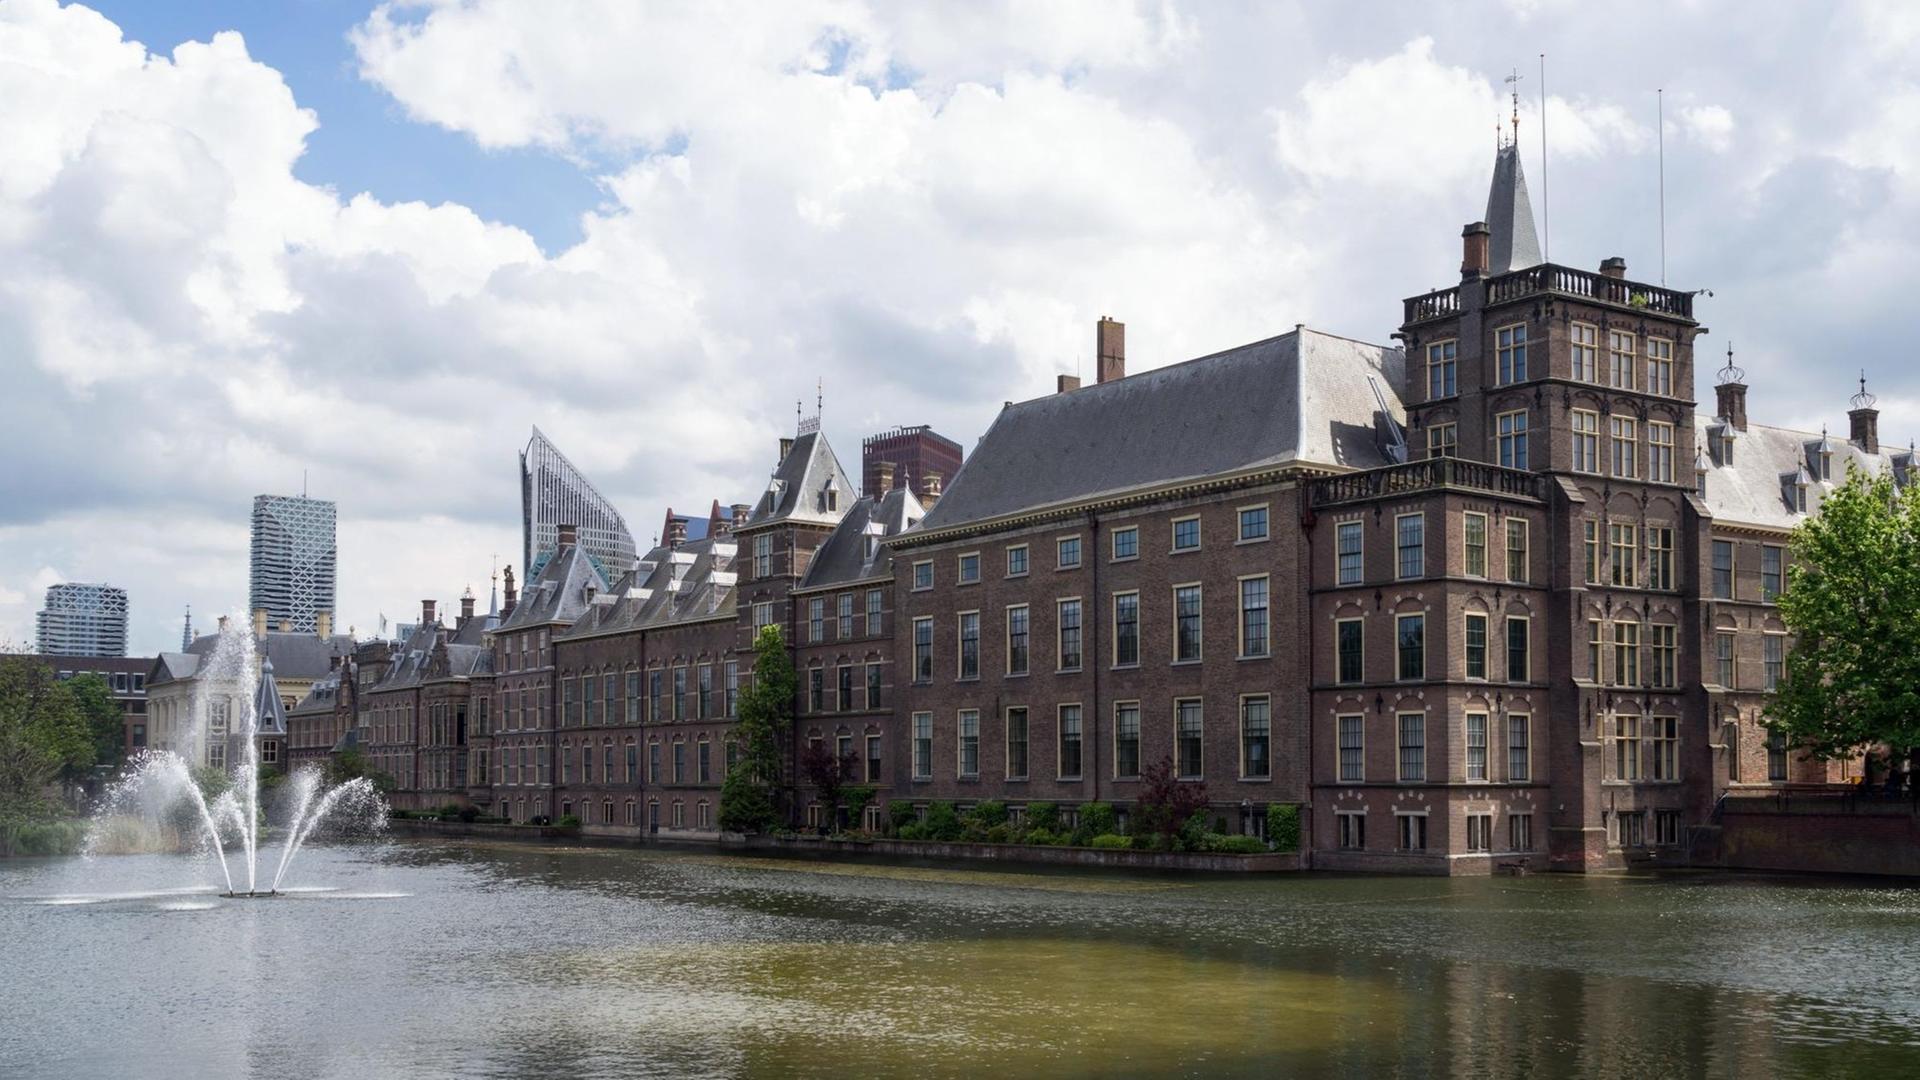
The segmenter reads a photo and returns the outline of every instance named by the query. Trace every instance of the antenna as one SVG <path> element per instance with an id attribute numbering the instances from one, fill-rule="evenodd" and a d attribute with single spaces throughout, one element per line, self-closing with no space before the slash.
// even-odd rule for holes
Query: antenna
<path id="1" fill-rule="evenodd" d="M 823 379 L 817 375 L 816 382 L 816 411 L 817 415 L 823 415 Z"/>
<path id="2" fill-rule="evenodd" d="M 1666 252 L 1664 214 L 1664 120 L 1663 89 L 1656 89 L 1657 107 L 1657 126 L 1659 153 L 1659 229 L 1661 285 L 1666 285 Z"/>
<path id="3" fill-rule="evenodd" d="M 1550 263 L 1550 208 L 1547 185 L 1547 101 L 1545 63 L 1545 53 L 1539 55 L 1539 85 L 1541 120 L 1541 138 L 1542 154 L 1540 176 L 1542 207 L 1542 249 L 1543 261 Z"/>
<path id="4" fill-rule="evenodd" d="M 1518 109 L 1518 83 L 1523 78 L 1515 67 L 1510 74 L 1503 81 L 1510 85 L 1510 93 L 1512 105 L 1511 121 L 1512 133 L 1510 145 L 1517 147 Z"/>

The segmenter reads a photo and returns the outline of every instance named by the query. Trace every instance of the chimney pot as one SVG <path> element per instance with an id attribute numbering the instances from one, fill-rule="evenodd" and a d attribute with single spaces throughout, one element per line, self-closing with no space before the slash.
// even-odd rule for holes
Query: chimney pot
<path id="1" fill-rule="evenodd" d="M 1124 324 L 1103 315 L 1098 322 L 1096 330 L 1097 382 L 1102 384 L 1125 378 L 1125 343 Z"/>
<path id="2" fill-rule="evenodd" d="M 1490 268 L 1490 228 L 1485 221 L 1476 221 L 1466 225 L 1463 230 L 1463 258 L 1461 268 L 1462 281 L 1486 277 Z"/>
<path id="3" fill-rule="evenodd" d="M 322 611 L 316 614 L 316 633 L 318 637 L 324 639 L 333 637 L 333 618 L 331 612 Z"/>
<path id="4" fill-rule="evenodd" d="M 1848 414 L 1850 421 L 1850 441 L 1869 454 L 1878 454 L 1877 424 L 1878 410 L 1869 406 L 1851 410 Z"/>
<path id="5" fill-rule="evenodd" d="M 1627 264 L 1623 257 L 1614 256 L 1606 259 L 1601 263 L 1599 272 L 1604 276 L 1616 280 L 1625 278 Z"/>
<path id="6" fill-rule="evenodd" d="M 730 508 L 732 516 L 733 527 L 737 529 L 743 527 L 746 523 L 750 514 L 750 504 L 732 504 Z"/>
<path id="7" fill-rule="evenodd" d="M 883 497 L 894 488 L 896 467 L 894 462 L 888 461 L 879 461 L 875 463 L 877 487 L 874 493 L 875 497 Z"/>
<path id="8" fill-rule="evenodd" d="M 682 518 L 669 518 L 665 542 L 670 548 L 677 548 L 687 541 L 686 523 Z"/>
<path id="9" fill-rule="evenodd" d="M 474 615 L 475 605 L 475 598 L 470 594 L 461 597 L 460 617 L 462 624 Z"/>
<path id="10" fill-rule="evenodd" d="M 933 471 L 923 473 L 922 488 L 919 500 L 925 508 L 930 509 L 937 503 L 941 496 L 941 474 Z"/>
<path id="11" fill-rule="evenodd" d="M 1075 375 L 1059 374 L 1057 378 L 1057 393 L 1063 393 L 1080 388 L 1081 379 Z"/>
<path id="12" fill-rule="evenodd" d="M 1742 432 L 1747 430 L 1746 394 L 1747 388 L 1744 383 L 1733 381 L 1719 383 L 1716 387 L 1717 408 L 1718 416 L 1726 420 L 1734 430 Z"/>

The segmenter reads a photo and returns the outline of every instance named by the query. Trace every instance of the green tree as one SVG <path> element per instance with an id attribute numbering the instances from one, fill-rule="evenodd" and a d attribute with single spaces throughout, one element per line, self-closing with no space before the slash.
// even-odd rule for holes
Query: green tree
<path id="1" fill-rule="evenodd" d="M 1766 710 L 1767 721 L 1806 753 L 1821 759 L 1844 757 L 1876 744 L 1886 744 L 1896 756 L 1913 756 L 1920 747 L 1920 651 L 1912 643 L 1913 628 L 1920 623 L 1920 496 L 1901 492 L 1886 473 L 1872 477 L 1850 466 L 1847 479 L 1824 498 L 1820 510 L 1796 528 L 1791 541 L 1792 565 L 1778 603 L 1783 620 L 1795 636 L 1776 695 Z"/>
<path id="2" fill-rule="evenodd" d="M 123 759 L 125 741 L 124 714 L 107 681 L 97 674 L 88 673 L 72 679 L 66 684 L 89 731 L 94 750 L 89 767 L 102 765 L 117 767 Z"/>
<path id="3" fill-rule="evenodd" d="M 729 771 L 721 791 L 720 822 L 722 829 L 740 832 L 766 832 L 779 822 L 777 797 L 783 774 L 782 753 L 790 729 L 797 678 L 778 626 L 763 626 L 754 639 L 754 664 L 750 683 L 740 694 L 736 735 L 743 749 L 740 757 Z"/>
<path id="4" fill-rule="evenodd" d="M 348 747 L 330 757 L 325 768 L 324 779 L 330 788 L 361 778 L 369 779 L 377 791 L 382 795 L 390 794 L 397 785 L 395 779 L 386 772 L 373 768 L 364 751 L 357 747 Z"/>
<path id="5" fill-rule="evenodd" d="M 60 778 L 80 775 L 94 764 L 95 746 L 86 715 L 69 684 L 57 679 L 53 671 L 37 659 L 16 655 L 0 656 L 0 819 L 16 821 L 40 819 L 59 815 L 60 809 L 52 788 Z"/>

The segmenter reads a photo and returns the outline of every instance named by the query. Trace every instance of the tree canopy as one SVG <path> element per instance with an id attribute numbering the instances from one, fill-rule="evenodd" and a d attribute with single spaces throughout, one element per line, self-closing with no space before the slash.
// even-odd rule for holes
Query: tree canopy
<path id="1" fill-rule="evenodd" d="M 735 736 L 743 750 L 740 757 L 729 770 L 721 791 L 720 826 L 728 831 L 765 832 L 778 823 L 776 794 L 783 777 L 781 750 L 791 723 L 797 677 L 778 626 L 762 626 L 753 643 L 755 657 L 751 680 L 740 693 Z"/>
<path id="2" fill-rule="evenodd" d="M 90 687 L 73 685 L 99 679 L 61 681 L 43 661 L 22 655 L 0 655 L 0 819 L 28 820 L 56 815 L 60 807 L 53 795 L 53 785 L 61 779 L 81 776 L 96 763 L 99 747 L 89 718 L 97 707 Z M 119 712 L 108 694 L 107 701 L 117 728 Z"/>
<path id="3" fill-rule="evenodd" d="M 1783 620 L 1795 636 L 1776 695 L 1766 710 L 1768 722 L 1808 753 L 1823 760 L 1847 756 L 1881 742 L 1903 757 L 1920 747 L 1920 650 L 1913 637 L 1920 624 L 1920 496 L 1898 489 L 1889 474 L 1869 475 L 1851 466 L 1846 480 L 1826 496 L 1819 511 L 1797 527 L 1791 541 L 1792 563 L 1778 604 Z"/>

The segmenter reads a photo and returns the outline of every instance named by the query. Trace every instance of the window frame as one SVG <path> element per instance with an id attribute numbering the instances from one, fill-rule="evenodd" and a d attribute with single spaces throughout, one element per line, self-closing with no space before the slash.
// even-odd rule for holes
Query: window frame
<path id="1" fill-rule="evenodd" d="M 1238 643 L 1237 660 L 1271 659 L 1273 642 L 1272 623 L 1272 599 L 1271 578 L 1268 573 L 1241 575 L 1237 580 L 1238 606 L 1237 633 Z M 1249 610 L 1247 596 L 1248 584 L 1256 581 L 1261 582 L 1262 588 L 1260 630 L 1262 640 L 1260 651 L 1250 651 L 1248 647 Z"/>
<path id="2" fill-rule="evenodd" d="M 1172 613 L 1173 621 L 1173 664 L 1180 665 L 1201 663 L 1204 658 L 1204 589 L 1201 581 L 1175 583 L 1171 587 L 1173 595 Z M 1181 612 L 1181 593 L 1192 589 L 1196 603 L 1194 612 L 1191 617 L 1194 621 L 1193 650 L 1191 655 L 1185 655 L 1185 641 L 1182 636 L 1182 620 L 1188 617 Z"/>
<path id="3" fill-rule="evenodd" d="M 1236 507 L 1237 545 L 1265 543 L 1271 540 L 1271 504 L 1263 502 Z M 1250 514 L 1259 513 L 1259 531 L 1257 535 L 1247 536 L 1247 526 Z"/>
<path id="4" fill-rule="evenodd" d="M 1201 514 L 1189 514 L 1171 519 L 1169 523 L 1170 533 L 1170 555 L 1190 554 L 1202 550 L 1203 542 Z M 1193 527 L 1193 544 L 1184 547 L 1180 545 L 1181 526 L 1191 523 Z"/>
<path id="5" fill-rule="evenodd" d="M 1244 693 L 1239 696 L 1239 754 L 1240 760 L 1238 778 L 1244 782 L 1270 782 L 1273 774 L 1272 697 L 1267 693 Z M 1265 772 L 1255 773 L 1249 771 L 1249 752 L 1252 738 L 1249 734 L 1249 706 L 1256 704 L 1264 708 L 1266 712 L 1264 719 L 1265 731 L 1261 736 L 1265 741 L 1262 751 Z"/>
<path id="6" fill-rule="evenodd" d="M 1009 578 L 1027 577 L 1030 573 L 1030 545 L 1025 543 L 1006 546 L 1005 551 L 1006 567 L 1004 577 Z M 1016 553 L 1019 557 L 1019 570 L 1014 568 Z"/>
<path id="7" fill-rule="evenodd" d="M 1136 561 L 1139 557 L 1139 527 L 1135 525 L 1113 527 L 1109 532 L 1109 562 Z M 1123 534 L 1131 539 L 1132 552 L 1124 555 L 1120 554 L 1120 541 Z"/>

